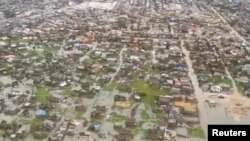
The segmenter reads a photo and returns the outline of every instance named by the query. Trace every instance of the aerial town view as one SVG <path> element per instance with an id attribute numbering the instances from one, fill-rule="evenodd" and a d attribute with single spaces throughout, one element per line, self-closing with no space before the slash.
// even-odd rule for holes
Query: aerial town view
<path id="1" fill-rule="evenodd" d="M 208 124 L 250 124 L 250 0 L 0 0 L 0 141 L 207 141 Z"/>

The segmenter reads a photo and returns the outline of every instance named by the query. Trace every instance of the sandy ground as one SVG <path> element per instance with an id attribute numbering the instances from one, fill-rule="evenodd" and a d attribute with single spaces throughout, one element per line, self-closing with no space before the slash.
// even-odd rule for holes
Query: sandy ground
<path id="1" fill-rule="evenodd" d="M 224 100 L 226 107 L 227 105 L 227 111 L 228 111 L 230 116 L 232 119 L 233 120 L 237 122 L 242 122 L 247 119 L 246 118 L 246 117 L 250 117 L 249 115 L 250 109 L 250 99 L 247 98 L 239 94 L 235 94 L 228 96 L 225 100 L 225 102 Z M 250 120 L 249 120 L 247 121 L 246 122 L 246 123 L 250 123 Z"/>

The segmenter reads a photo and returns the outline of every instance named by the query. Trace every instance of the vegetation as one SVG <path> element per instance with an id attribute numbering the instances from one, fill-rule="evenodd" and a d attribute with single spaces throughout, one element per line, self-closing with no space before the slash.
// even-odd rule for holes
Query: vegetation
<path id="1" fill-rule="evenodd" d="M 63 96 L 67 96 L 72 97 L 76 95 L 76 94 L 73 90 L 69 89 L 65 89 L 62 93 Z"/>
<path id="2" fill-rule="evenodd" d="M 117 42 L 121 41 L 121 38 L 115 35 L 109 35 L 108 40 L 110 42 Z"/>
<path id="3" fill-rule="evenodd" d="M 96 118 L 92 118 L 90 122 L 93 123 L 100 123 L 101 124 L 103 120 L 102 117 L 94 117 Z"/>
<path id="4" fill-rule="evenodd" d="M 164 90 L 158 89 L 153 88 L 145 81 L 137 78 L 133 80 L 132 85 L 136 92 L 145 93 L 145 95 L 147 96 L 143 97 L 143 101 L 147 104 L 153 104 L 154 100 L 154 97 L 158 95 L 163 95 L 170 94 L 170 89 L 162 89 Z"/>
<path id="5" fill-rule="evenodd" d="M 28 52 L 27 57 L 34 57 L 39 55 L 39 53 L 38 52 L 34 50 L 31 50 L 27 52 L 27 54 Z"/>
<path id="6" fill-rule="evenodd" d="M 56 53 L 54 52 L 58 51 L 58 49 L 54 47 L 45 47 L 43 48 L 44 52 L 51 53 Z"/>
<path id="7" fill-rule="evenodd" d="M 41 140 L 47 138 L 48 134 L 44 132 L 34 132 L 33 135 L 34 139 L 38 139 Z"/>
<path id="8" fill-rule="evenodd" d="M 156 114 L 156 118 L 157 120 L 162 119 L 164 119 L 165 115 L 163 112 L 157 112 Z"/>
<path id="9" fill-rule="evenodd" d="M 139 127 L 135 127 L 131 129 L 131 132 L 133 136 L 135 136 L 139 133 L 141 129 Z"/>
<path id="10" fill-rule="evenodd" d="M 112 91 L 115 90 L 116 86 L 117 88 L 117 83 L 115 82 L 114 82 L 107 84 L 104 88 L 104 90 L 108 91 Z"/>
<path id="11" fill-rule="evenodd" d="M 42 88 L 37 88 L 36 93 L 36 100 L 43 103 L 48 103 L 49 101 L 50 92 L 48 91 L 50 91 L 49 88 L 45 87 L 40 87 Z"/>
<path id="12" fill-rule="evenodd" d="M 125 19 L 121 18 L 119 20 L 118 18 L 117 24 L 119 28 L 127 28 L 127 24 Z"/>
<path id="13" fill-rule="evenodd" d="M 30 124 L 32 126 L 38 126 L 42 124 L 42 119 L 36 118 L 37 119 L 29 120 L 22 120 L 21 122 L 25 124 Z"/>
<path id="14" fill-rule="evenodd" d="M 142 119 L 145 120 L 149 120 L 150 118 L 150 117 L 146 110 L 143 110 L 141 114 Z"/>
<path id="15" fill-rule="evenodd" d="M 87 60 L 86 58 L 84 62 L 87 64 L 92 64 L 96 63 L 96 60 L 91 58 L 87 58 Z"/>
<path id="16" fill-rule="evenodd" d="M 239 93 L 244 94 L 245 89 L 244 85 L 240 84 L 241 83 L 236 83 L 237 88 L 239 92 Z"/>
<path id="17" fill-rule="evenodd" d="M 4 10 L 6 11 L 3 11 L 5 19 L 6 18 L 12 18 L 16 16 L 15 11 L 8 10 Z"/>
<path id="18" fill-rule="evenodd" d="M 33 134 L 36 130 L 37 129 L 42 125 L 43 120 L 39 118 L 35 118 L 37 119 L 29 120 L 22 120 L 21 123 L 25 124 L 29 124 L 30 125 L 32 130 L 31 130 Z"/>
<path id="19" fill-rule="evenodd" d="M 111 121 L 115 123 L 116 122 L 121 122 L 125 120 L 125 117 L 121 115 L 115 114 L 117 113 L 112 113 L 111 116 Z"/>
<path id="20" fill-rule="evenodd" d="M 188 132 L 189 136 L 200 138 L 205 138 L 205 134 L 203 130 L 200 126 L 196 126 L 198 127 L 194 127 L 188 128 Z"/>
<path id="21" fill-rule="evenodd" d="M 156 73 L 153 69 L 151 65 L 151 63 L 150 65 L 149 63 L 145 65 L 146 69 L 147 69 L 148 73 L 152 74 Z"/>
<path id="22" fill-rule="evenodd" d="M 84 112 L 78 111 L 76 111 L 75 116 L 76 119 L 83 119 L 83 116 Z"/>
<path id="23" fill-rule="evenodd" d="M 223 83 L 229 85 L 231 88 L 232 84 L 232 81 L 227 77 L 222 78 L 218 76 L 213 76 L 215 77 L 210 77 L 208 81 L 212 83 L 217 85 L 218 84 L 222 84 Z"/>
<path id="24" fill-rule="evenodd" d="M 25 39 L 17 37 L 13 37 L 15 38 L 12 38 L 11 43 L 14 44 L 26 43 L 30 43 L 32 41 L 29 39 Z"/>

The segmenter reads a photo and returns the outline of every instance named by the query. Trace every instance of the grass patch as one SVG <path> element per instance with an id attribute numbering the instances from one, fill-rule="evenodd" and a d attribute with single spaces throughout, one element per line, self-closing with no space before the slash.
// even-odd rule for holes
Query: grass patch
<path id="1" fill-rule="evenodd" d="M 36 51 L 34 50 L 29 50 L 27 53 L 27 57 L 29 58 L 41 55 Z"/>
<path id="2" fill-rule="evenodd" d="M 72 97 L 76 95 L 76 94 L 73 90 L 69 89 L 65 89 L 62 93 L 63 96 L 67 96 Z"/>
<path id="3" fill-rule="evenodd" d="M 8 63 L 4 61 L 0 61 L 0 68 L 7 68 L 8 67 Z"/>
<path id="4" fill-rule="evenodd" d="M 135 127 L 131 129 L 131 132 L 133 136 L 139 135 L 137 134 L 140 132 L 140 128 L 139 127 Z"/>
<path id="5" fill-rule="evenodd" d="M 75 116 L 76 119 L 83 119 L 83 116 L 84 112 L 76 111 Z"/>
<path id="6" fill-rule="evenodd" d="M 17 39 L 12 39 L 11 42 L 11 44 L 17 44 L 24 43 L 28 43 L 32 41 L 33 40 L 28 39 L 16 38 Z"/>
<path id="7" fill-rule="evenodd" d="M 50 92 L 49 94 L 49 88 L 45 87 L 40 87 L 42 88 L 38 88 L 36 91 L 36 100 L 43 103 L 48 103 L 49 101 Z"/>
<path id="8" fill-rule="evenodd" d="M 121 115 L 115 114 L 117 113 L 112 113 L 111 116 L 111 122 L 115 123 L 119 122 L 123 122 L 125 119 L 125 117 Z"/>
<path id="9" fill-rule="evenodd" d="M 96 118 L 91 118 L 91 122 L 93 123 L 96 123 L 101 124 L 103 121 L 104 120 L 100 117 Z"/>
<path id="10" fill-rule="evenodd" d="M 84 60 L 85 63 L 90 64 L 95 64 L 96 62 L 96 60 L 91 58 L 88 58 Z M 89 56 L 90 56 L 90 55 L 89 54 Z"/>
<path id="11" fill-rule="evenodd" d="M 152 64 L 147 63 L 145 66 L 145 67 L 147 70 L 149 74 L 155 74 L 156 73 L 153 69 L 151 65 Z"/>
<path id="12" fill-rule="evenodd" d="M 143 110 L 141 114 L 142 119 L 145 120 L 149 120 L 150 118 L 150 117 L 146 110 Z"/>
<path id="13" fill-rule="evenodd" d="M 31 127 L 31 133 L 34 133 L 42 124 L 43 120 L 38 118 L 31 120 L 21 120 L 20 122 L 24 124 L 29 124 Z"/>
<path id="14" fill-rule="evenodd" d="M 203 129 L 199 126 L 198 127 L 194 127 L 188 128 L 188 132 L 189 136 L 194 137 L 201 138 L 205 138 L 205 134 Z"/>
<path id="15" fill-rule="evenodd" d="M 207 80 L 210 82 L 216 85 L 219 84 L 223 84 L 221 83 L 225 84 L 230 85 L 228 86 L 232 87 L 232 81 L 227 77 L 222 78 L 217 76 L 212 76 L 214 77 L 211 77 Z"/>
<path id="16" fill-rule="evenodd" d="M 95 123 L 102 123 L 104 118 L 104 115 L 100 114 L 101 115 L 97 115 L 93 117 L 91 117 L 90 122 Z"/>
<path id="17" fill-rule="evenodd" d="M 241 84 L 236 82 L 237 90 L 238 88 L 239 93 L 244 94 L 245 90 L 245 89 L 244 85 Z"/>
<path id="18" fill-rule="evenodd" d="M 117 83 L 116 82 L 113 82 L 108 84 L 104 87 L 105 92 L 106 91 L 114 91 L 117 86 Z"/>
<path id="19" fill-rule="evenodd" d="M 155 115 L 157 120 L 161 120 L 165 118 L 165 114 L 162 112 L 159 112 L 155 113 Z"/>
<path id="20" fill-rule="evenodd" d="M 48 47 L 46 46 L 42 48 L 44 49 L 43 50 L 46 52 L 54 53 L 60 49 L 58 48 L 52 47 Z"/>
<path id="21" fill-rule="evenodd" d="M 152 88 L 147 82 L 141 79 L 136 78 L 136 79 L 133 80 L 132 85 L 132 86 L 135 90 L 137 92 L 145 93 L 146 95 L 147 96 L 143 97 L 143 101 L 147 104 L 153 104 L 154 100 L 154 97 L 158 95 L 165 95 L 170 94 L 170 90 L 168 89 L 162 89 L 164 90 Z"/>
<path id="22" fill-rule="evenodd" d="M 38 126 L 42 124 L 42 119 L 35 118 L 37 119 L 29 120 L 21 120 L 20 122 L 24 124 L 28 124 L 36 126 Z"/>

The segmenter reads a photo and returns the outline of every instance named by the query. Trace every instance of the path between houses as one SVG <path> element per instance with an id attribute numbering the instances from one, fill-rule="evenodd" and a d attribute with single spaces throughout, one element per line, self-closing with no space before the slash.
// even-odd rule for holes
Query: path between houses
<path id="1" fill-rule="evenodd" d="M 64 50 L 65 44 L 66 46 L 66 41 L 64 39 L 63 42 L 61 46 L 60 45 L 60 50 L 58 51 L 58 55 L 63 56 L 61 57 L 65 57 Z"/>
<path id="2" fill-rule="evenodd" d="M 156 61 L 156 53 L 154 45 L 152 48 L 153 48 L 152 53 L 152 63 L 155 63 Z"/>
<path id="3" fill-rule="evenodd" d="M 82 62 L 88 57 L 88 55 L 96 49 L 97 45 L 98 44 L 94 43 L 92 49 L 85 54 L 84 56 L 79 59 L 81 63 Z"/>
<path id="4" fill-rule="evenodd" d="M 199 85 L 196 74 L 195 74 L 193 69 L 191 60 L 189 54 L 189 50 L 188 52 L 184 46 L 184 42 L 182 39 L 181 43 L 181 47 L 183 54 L 184 52 L 186 62 L 188 66 L 188 74 L 190 78 L 194 88 L 195 92 L 194 92 L 196 97 L 198 101 L 199 116 L 200 120 L 200 124 L 203 129 L 205 133 L 206 135 L 207 133 L 207 124 L 208 126 L 207 115 L 206 108 L 204 104 L 204 96 L 202 91 Z"/>
<path id="5" fill-rule="evenodd" d="M 123 52 L 126 50 L 125 45 L 121 50 L 119 54 L 119 65 L 116 70 L 116 71 L 112 76 L 109 82 L 110 83 L 112 83 L 115 77 L 119 72 L 123 64 Z"/>

